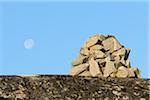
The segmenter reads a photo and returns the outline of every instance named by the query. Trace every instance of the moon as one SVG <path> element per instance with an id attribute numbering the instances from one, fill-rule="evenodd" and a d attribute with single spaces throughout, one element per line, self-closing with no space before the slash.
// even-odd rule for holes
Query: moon
<path id="1" fill-rule="evenodd" d="M 25 49 L 32 49 L 34 44 L 34 40 L 32 39 L 27 39 L 24 41 L 24 45 Z"/>

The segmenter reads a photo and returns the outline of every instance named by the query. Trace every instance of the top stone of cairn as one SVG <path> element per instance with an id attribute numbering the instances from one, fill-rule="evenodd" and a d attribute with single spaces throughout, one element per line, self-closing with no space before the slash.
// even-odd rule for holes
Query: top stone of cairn
<path id="1" fill-rule="evenodd" d="M 69 75 L 89 76 L 100 77 L 126 77 L 139 78 L 140 76 L 140 74 L 138 68 L 131 68 L 130 62 L 128 58 L 130 51 L 130 49 L 126 49 L 123 45 L 121 45 L 115 37 L 111 35 L 107 35 L 97 34 L 95 35 L 90 37 L 83 45 L 80 50 L 80 52 L 77 57 L 72 63 L 72 66 L 69 72 Z"/>

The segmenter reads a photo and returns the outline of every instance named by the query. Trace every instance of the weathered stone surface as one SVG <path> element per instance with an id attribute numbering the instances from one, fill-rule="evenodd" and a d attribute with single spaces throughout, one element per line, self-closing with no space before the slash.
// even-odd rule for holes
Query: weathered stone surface
<path id="1" fill-rule="evenodd" d="M 71 70 L 69 72 L 70 75 L 77 75 L 81 72 L 87 69 L 89 65 L 88 63 L 84 63 L 86 64 L 82 64 L 71 68 Z"/>
<path id="2" fill-rule="evenodd" d="M 103 45 L 105 50 L 115 51 L 114 50 L 114 39 L 115 38 L 111 37 L 109 38 L 108 38 L 102 42 Z"/>
<path id="3" fill-rule="evenodd" d="M 117 69 L 121 66 L 123 66 L 123 65 L 120 61 L 118 62 L 114 62 L 115 64 L 116 69 Z"/>
<path id="4" fill-rule="evenodd" d="M 95 77 L 73 76 L 75 77 L 63 75 L 40 75 L 38 76 L 33 76 L 35 77 L 29 76 L 30 77 L 12 76 L 0 76 L 0 100 L 127 100 L 149 100 L 150 96 L 149 88 L 150 86 L 150 79 L 145 79 L 125 78 L 111 78 Z"/>
<path id="5" fill-rule="evenodd" d="M 91 47 L 90 46 L 90 50 L 101 50 L 103 48 L 102 45 L 97 45 L 99 44 L 95 45 Z"/>
<path id="6" fill-rule="evenodd" d="M 102 41 L 106 39 L 106 36 L 101 34 L 97 34 L 100 36 L 98 36 L 100 41 Z"/>
<path id="7" fill-rule="evenodd" d="M 114 57 L 114 59 L 116 62 L 120 62 L 121 59 L 119 55 L 118 55 Z"/>
<path id="8" fill-rule="evenodd" d="M 124 56 L 123 56 L 120 61 L 123 65 L 126 65 L 126 61 L 124 60 Z"/>
<path id="9" fill-rule="evenodd" d="M 94 45 L 98 42 L 98 37 L 96 36 L 92 36 L 94 37 L 89 38 L 83 47 L 89 48 L 90 47 Z"/>
<path id="10" fill-rule="evenodd" d="M 112 72 L 110 75 L 110 77 L 116 77 L 116 72 Z"/>
<path id="11" fill-rule="evenodd" d="M 106 62 L 111 61 L 115 60 L 114 59 L 111 55 L 108 55 L 105 59 Z"/>
<path id="12" fill-rule="evenodd" d="M 122 46 L 114 37 L 114 50 L 119 50 Z"/>
<path id="13" fill-rule="evenodd" d="M 88 48 L 81 48 L 80 52 L 82 55 L 89 56 L 89 52 Z"/>
<path id="14" fill-rule="evenodd" d="M 112 53 L 113 56 L 124 56 L 126 52 L 126 49 L 124 48 L 122 48 L 117 51 Z"/>
<path id="15" fill-rule="evenodd" d="M 95 50 L 95 55 L 94 53 L 95 57 L 96 58 L 104 58 L 105 56 L 105 54 L 101 51 Z"/>
<path id="16" fill-rule="evenodd" d="M 85 71 L 78 75 L 81 76 L 91 76 L 91 73 L 90 72 L 86 70 L 87 71 Z"/>
<path id="17" fill-rule="evenodd" d="M 72 63 L 73 66 L 78 66 L 76 65 L 82 64 L 87 57 L 88 56 L 83 56 L 79 54 L 77 58 L 78 59 L 75 59 Z"/>
<path id="18" fill-rule="evenodd" d="M 134 71 L 134 72 L 139 79 L 140 77 L 140 72 L 138 68 L 137 68 L 131 67 L 133 68 L 129 68 L 133 71 Z"/>
<path id="19" fill-rule="evenodd" d="M 95 75 L 101 74 L 98 64 L 94 59 L 90 59 L 92 60 L 89 60 L 89 66 L 90 64 L 89 69 L 89 70 L 92 76 L 97 76 Z"/>
<path id="20" fill-rule="evenodd" d="M 130 69 L 128 69 L 128 73 L 129 73 L 128 77 L 134 77 L 132 78 L 136 77 L 134 71 Z"/>
<path id="21" fill-rule="evenodd" d="M 124 78 L 128 76 L 129 74 L 129 73 L 128 69 L 123 66 L 122 66 L 118 68 L 118 71 L 116 75 L 118 77 L 124 77 Z"/>
<path id="22" fill-rule="evenodd" d="M 96 62 L 100 64 L 107 62 L 104 60 L 106 59 L 96 59 Z"/>
<path id="23" fill-rule="evenodd" d="M 122 46 L 119 42 L 113 35 L 107 35 L 97 34 L 95 35 L 90 37 L 84 44 L 81 48 L 80 51 L 79 55 L 74 61 L 73 60 L 72 67 L 78 66 L 76 65 L 81 65 L 85 63 L 91 63 L 91 58 L 93 58 L 93 62 L 95 63 L 96 67 L 94 66 L 95 67 L 90 66 L 86 71 L 88 71 L 85 73 L 89 73 L 92 75 L 90 76 L 105 77 L 130 77 L 139 78 L 140 76 L 140 74 L 138 70 L 133 69 L 129 69 L 132 68 L 131 65 L 131 64 L 128 58 L 130 51 L 130 49 L 126 49 L 123 45 Z M 82 76 L 86 75 L 85 76 L 88 74 L 82 74 L 80 73 L 75 75 L 79 75 L 81 74 Z M 123 71 L 123 68 L 127 68 L 125 69 Z M 72 75 L 70 72 L 69 75 Z M 128 70 L 128 74 L 126 74 L 127 72 Z"/>
<path id="24" fill-rule="evenodd" d="M 110 61 L 107 61 L 106 64 L 104 71 L 104 77 L 107 77 L 112 73 L 117 71 L 114 65 L 114 62 Z"/>
<path id="25" fill-rule="evenodd" d="M 129 59 L 127 59 L 125 63 L 125 65 L 128 69 L 129 68 L 131 67 Z"/>

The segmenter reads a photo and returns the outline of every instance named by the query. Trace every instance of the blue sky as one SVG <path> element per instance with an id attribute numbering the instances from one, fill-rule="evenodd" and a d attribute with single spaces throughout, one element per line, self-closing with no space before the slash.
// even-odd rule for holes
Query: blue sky
<path id="1" fill-rule="evenodd" d="M 67 74 L 67 73 L 71 66 L 71 63 L 75 58 L 79 52 L 80 48 L 84 42 L 88 39 L 88 37 L 98 32 L 105 34 L 110 34 L 115 35 L 118 40 L 127 48 L 131 49 L 130 57 L 129 58 L 133 67 L 137 67 L 140 69 L 142 77 L 150 77 L 149 73 L 148 62 L 148 2 L 0 2 L 0 44 L 0 75 L 4 74 L 8 75 L 13 74 Z M 30 38 L 34 40 L 34 44 L 32 49 L 25 49 L 24 45 L 24 41 Z"/>

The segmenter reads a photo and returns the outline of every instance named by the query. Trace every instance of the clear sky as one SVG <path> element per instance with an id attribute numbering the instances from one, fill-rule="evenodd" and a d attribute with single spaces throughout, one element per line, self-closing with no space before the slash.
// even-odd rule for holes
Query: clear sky
<path id="1" fill-rule="evenodd" d="M 148 2 L 0 2 L 0 75 L 23 74 L 67 74 L 68 70 L 70 69 L 72 60 L 74 60 L 79 52 L 80 48 L 89 36 L 93 35 L 98 32 L 105 34 L 111 34 L 115 36 L 125 47 L 131 49 L 130 57 L 129 58 L 133 67 L 138 67 L 141 72 L 141 76 L 145 78 L 150 76 L 149 72 L 148 59 Z M 24 41 L 27 39 L 32 39 L 34 43 L 29 50 L 24 47 Z"/>

